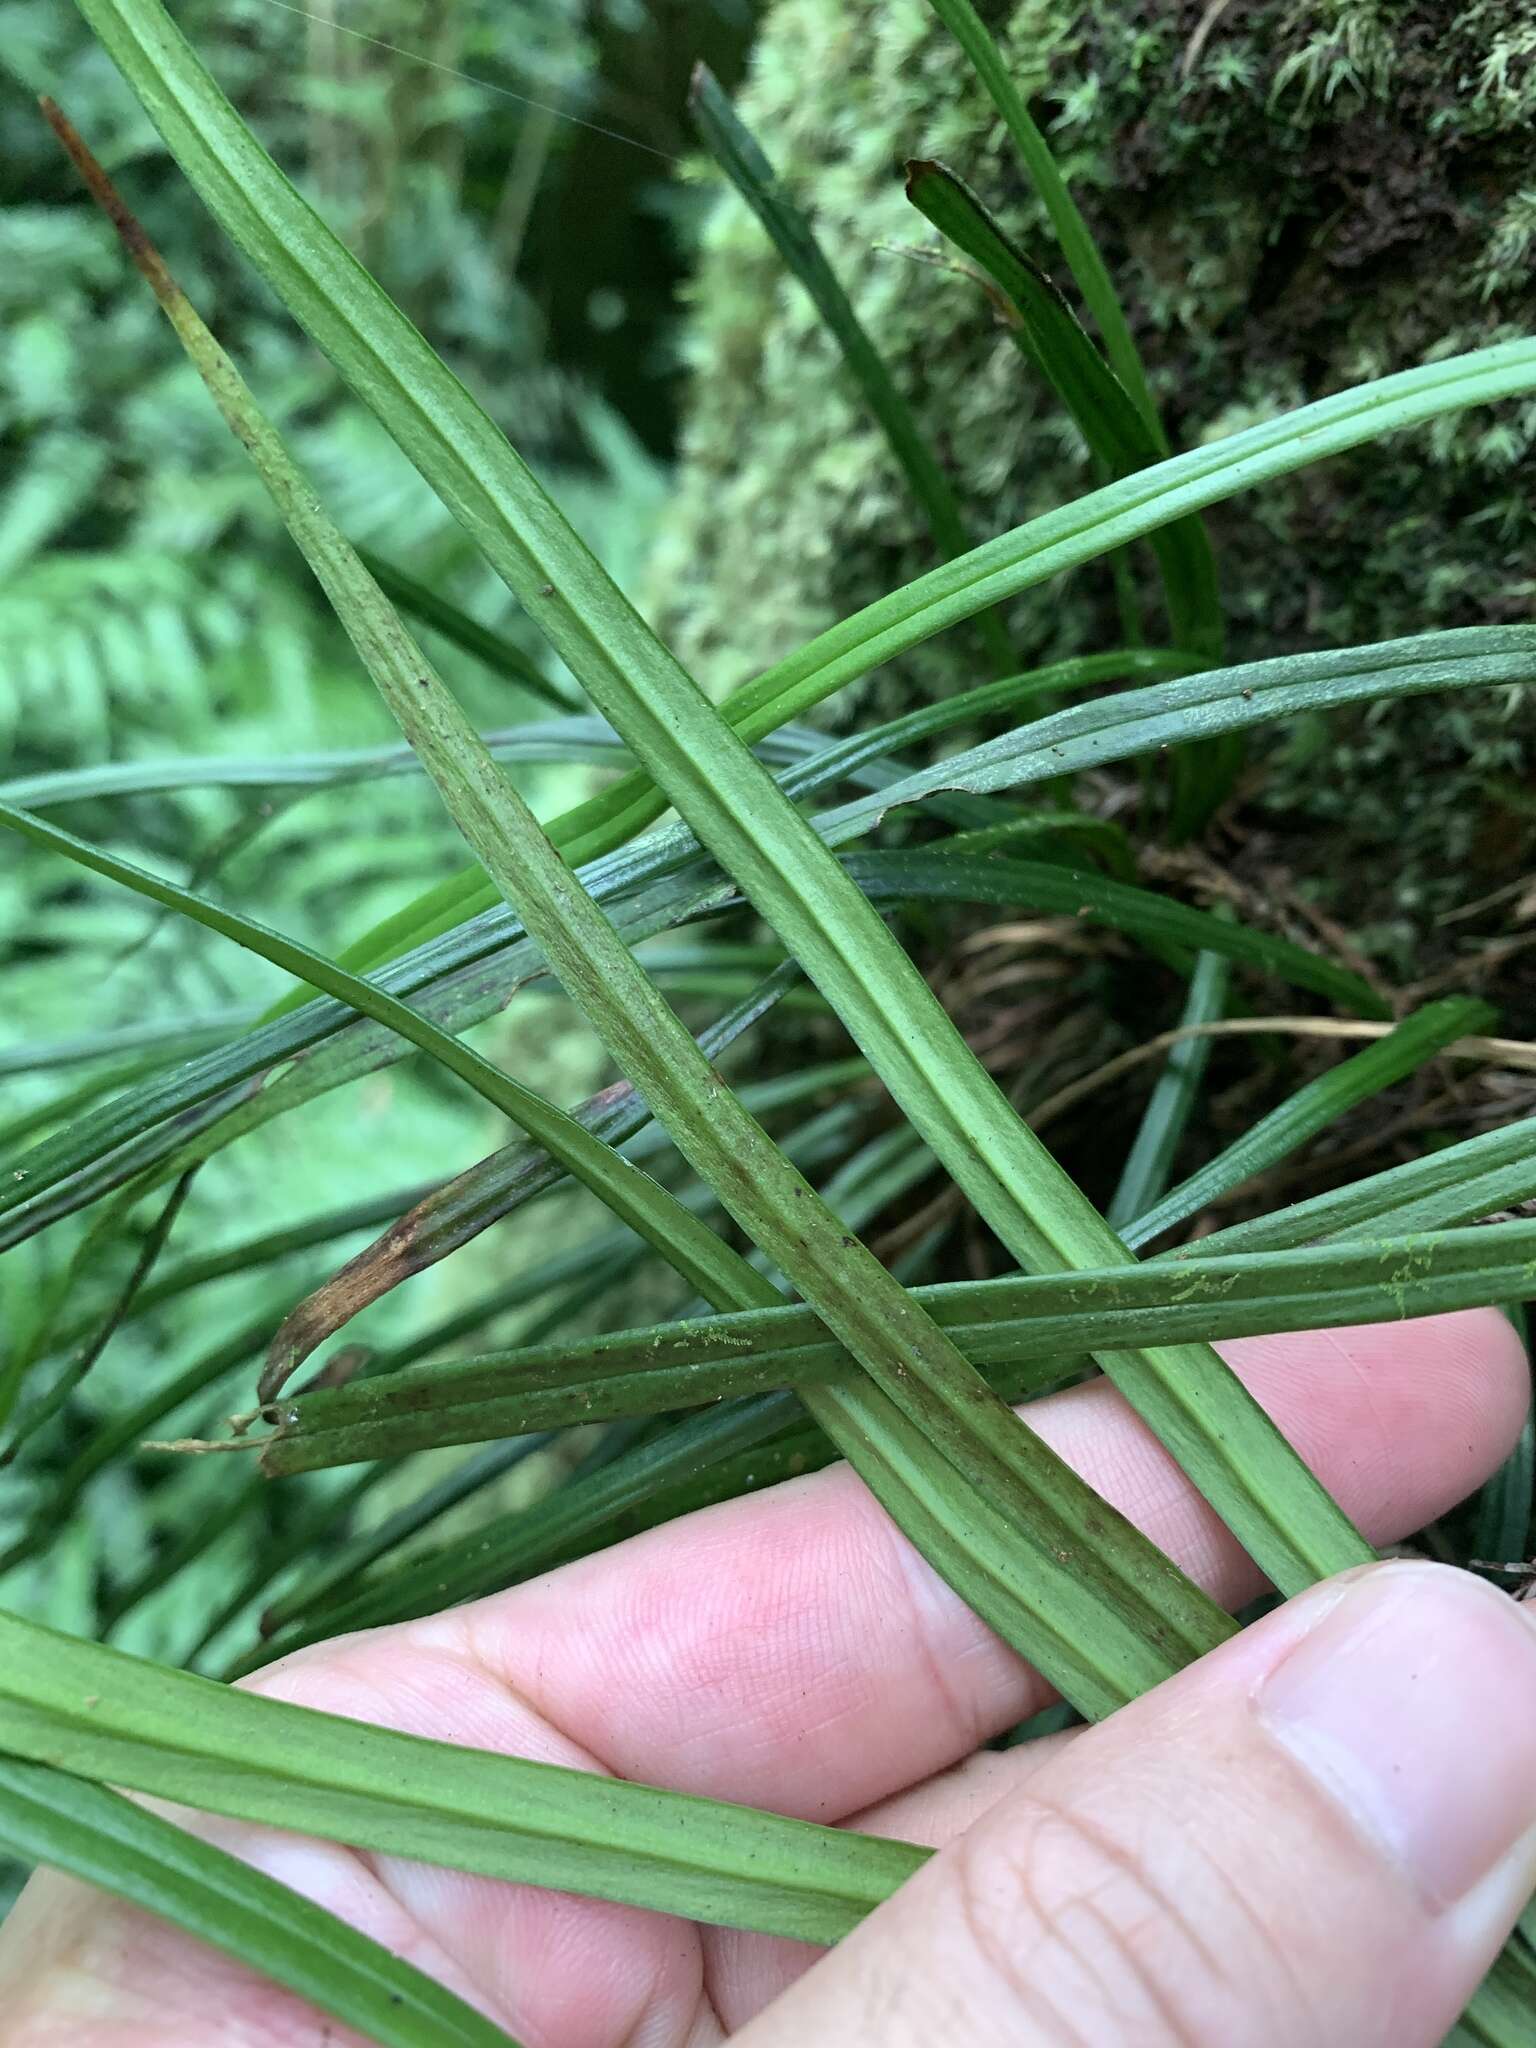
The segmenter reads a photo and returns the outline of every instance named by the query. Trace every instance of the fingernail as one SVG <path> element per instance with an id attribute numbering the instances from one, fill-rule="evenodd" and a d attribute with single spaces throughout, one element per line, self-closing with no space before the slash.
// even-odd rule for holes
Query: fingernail
<path id="1" fill-rule="evenodd" d="M 1397 1563 L 1374 1568 L 1354 1581 L 1261 1684 L 1255 1706 L 1271 1734 L 1348 1813 L 1358 1828 L 1399 1864 L 1429 1906 L 1440 1909 L 1463 1897 L 1536 1827 L 1536 1625 L 1519 1604 L 1466 1574 L 1429 1564 Z"/>

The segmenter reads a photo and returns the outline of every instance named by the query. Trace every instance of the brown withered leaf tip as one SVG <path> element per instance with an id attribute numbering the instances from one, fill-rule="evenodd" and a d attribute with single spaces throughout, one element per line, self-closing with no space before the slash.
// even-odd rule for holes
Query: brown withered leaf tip
<path id="1" fill-rule="evenodd" d="M 129 208 L 123 196 L 92 155 L 78 128 L 58 103 L 43 92 L 37 101 L 43 112 L 43 118 L 61 142 L 66 153 L 90 189 L 90 196 L 117 230 L 133 259 L 142 268 L 155 264 L 164 272 L 158 251 Z"/>
<path id="2" fill-rule="evenodd" d="M 43 94 L 39 99 L 39 107 L 94 198 L 113 225 L 134 262 L 162 299 L 179 291 L 157 249 L 71 121 L 52 98 Z"/>

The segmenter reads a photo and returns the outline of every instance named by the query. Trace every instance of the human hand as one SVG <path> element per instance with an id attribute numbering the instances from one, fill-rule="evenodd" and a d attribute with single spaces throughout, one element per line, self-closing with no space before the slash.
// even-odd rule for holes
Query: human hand
<path id="1" fill-rule="evenodd" d="M 801 1946 L 376 1856 L 243 1824 L 200 1818 L 201 1831 L 353 1922 L 490 2013 L 528 2048 L 772 2048 L 807 2040 L 866 2048 L 964 2040 L 1125 2048 L 1435 2047 L 1488 1965 L 1536 1881 L 1536 1628 L 1504 1595 L 1439 1566 L 1388 1564 L 1312 1590 L 1099 1728 L 995 1753 L 977 1746 L 1045 1703 L 1047 1690 L 929 1570 L 845 1467 L 693 1516 L 470 1608 L 300 1652 L 252 1682 L 287 1700 L 432 1736 L 948 1846 L 823 1962 Z M 1486 1477 L 1519 1431 L 1530 1385 L 1518 1343 L 1501 1317 L 1481 1311 L 1407 1324 L 1222 1347 L 1325 1483 L 1377 1542 L 1418 1528 Z M 0 1935 L 0 2001 L 9 2048 L 348 2048 L 357 2039 L 292 1996 L 162 1924 L 64 1879 L 34 1878 Z M 1030 1421 L 1220 1600 L 1236 1604 L 1258 1589 L 1254 1568 L 1109 1386 L 1099 1383 L 1033 1405 Z"/>

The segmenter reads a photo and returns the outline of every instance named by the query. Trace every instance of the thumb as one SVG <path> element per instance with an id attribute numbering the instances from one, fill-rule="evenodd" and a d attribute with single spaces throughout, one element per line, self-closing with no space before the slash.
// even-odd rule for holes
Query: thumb
<path id="1" fill-rule="evenodd" d="M 1041 1764 L 740 2035 L 744 2048 L 802 2048 L 806 2040 L 889 2048 L 951 2040 L 1128 2048 L 1337 2048 L 1433 2048 L 1453 2026 L 1536 1883 L 1536 1625 L 1512 1600 L 1464 1573 L 1406 1561 L 1364 1568 L 1311 1590 Z"/>

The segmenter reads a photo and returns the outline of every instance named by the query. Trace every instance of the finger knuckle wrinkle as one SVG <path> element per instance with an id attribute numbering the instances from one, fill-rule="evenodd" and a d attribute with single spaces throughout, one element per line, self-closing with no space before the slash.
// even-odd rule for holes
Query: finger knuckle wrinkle
<path id="1" fill-rule="evenodd" d="M 1146 2048 L 1211 2048 L 1211 2038 L 1191 2020 L 1187 1986 L 1222 1974 L 1220 1962 L 1132 1845 L 1095 1826 L 1085 1815 L 1037 1801 L 1024 1814 L 1010 1813 L 1009 1826 L 976 1829 L 957 1844 L 955 1898 L 960 1938 L 1006 1998 L 1048 2030 L 1052 2043 L 1101 2043 L 1110 2021 Z"/>

